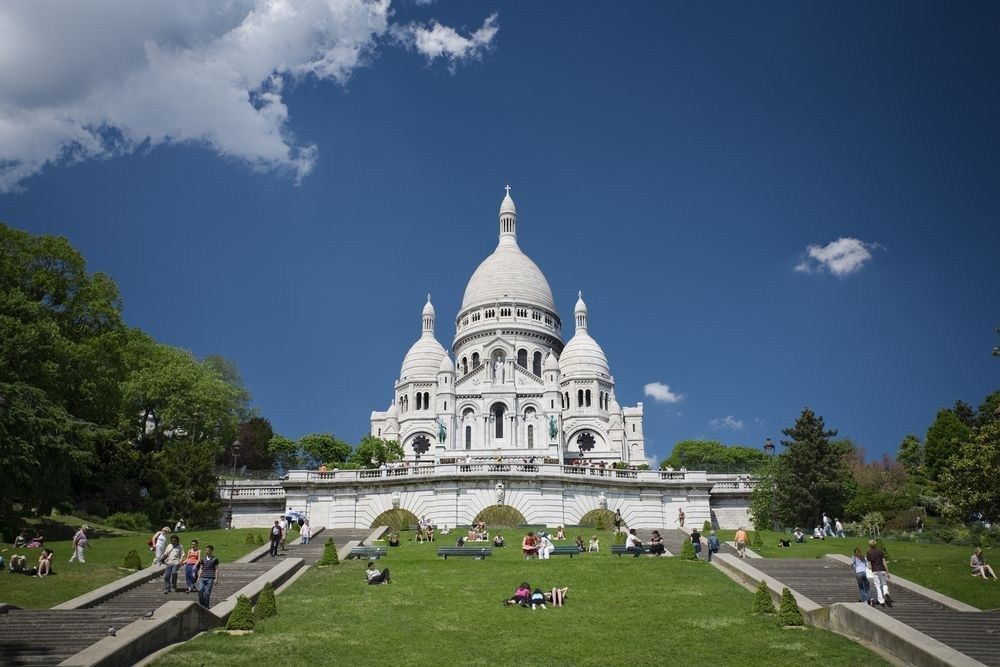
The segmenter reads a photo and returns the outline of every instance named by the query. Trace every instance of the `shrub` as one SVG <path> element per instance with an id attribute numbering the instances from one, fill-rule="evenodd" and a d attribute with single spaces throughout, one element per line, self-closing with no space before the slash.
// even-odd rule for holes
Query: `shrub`
<path id="1" fill-rule="evenodd" d="M 752 613 L 757 614 L 775 614 L 776 610 L 769 590 L 764 580 L 761 580 L 754 596 L 752 606 Z"/>
<path id="2" fill-rule="evenodd" d="M 256 537 L 255 541 L 256 545 L 261 546 L 265 543 L 263 536 L 261 534 L 257 534 Z"/>
<path id="3" fill-rule="evenodd" d="M 613 540 L 614 544 L 619 545 L 625 544 L 626 538 L 625 533 L 619 532 L 614 535 Z"/>
<path id="4" fill-rule="evenodd" d="M 317 565 L 324 566 L 338 565 L 340 561 L 337 552 L 337 548 L 332 538 L 328 538 L 325 543 L 324 550 L 322 558 L 318 561 Z"/>
<path id="5" fill-rule="evenodd" d="M 707 533 L 713 529 L 712 524 L 710 520 L 705 520 L 704 524 L 703 525 L 702 532 Z"/>
<path id="6" fill-rule="evenodd" d="M 109 516 L 105 522 L 109 526 L 123 530 L 138 532 L 147 532 L 151 530 L 151 521 L 144 513 L 129 513 L 119 512 Z"/>
<path id="7" fill-rule="evenodd" d="M 694 546 L 690 539 L 686 539 L 682 544 L 680 555 L 679 558 L 686 560 L 697 560 L 697 554 L 695 553 Z"/>
<path id="8" fill-rule="evenodd" d="M 884 541 L 879 537 L 876 541 L 876 547 L 882 551 L 883 555 L 886 560 L 890 560 L 889 551 L 885 545 Z"/>
<path id="9" fill-rule="evenodd" d="M 580 525 L 593 525 L 597 530 L 602 531 L 610 529 L 613 525 L 614 519 L 614 513 L 609 510 L 599 508 L 586 513 L 579 521 Z"/>
<path id="10" fill-rule="evenodd" d="M 138 570 L 142 569 L 142 562 L 136 550 L 132 548 L 126 555 L 123 562 L 123 568 L 131 570 Z"/>
<path id="11" fill-rule="evenodd" d="M 245 595 L 240 595 L 227 623 L 227 630 L 236 630 L 251 631 L 254 629 L 255 623 L 253 612 L 250 601 Z"/>
<path id="12" fill-rule="evenodd" d="M 782 590 L 779 612 L 778 615 L 780 623 L 784 626 L 800 626 L 804 625 L 804 621 L 793 595 L 787 587 Z"/>
<path id="13" fill-rule="evenodd" d="M 754 531 L 753 537 L 751 541 L 751 546 L 755 548 L 759 548 L 764 546 L 763 538 L 761 536 L 760 531 Z"/>
<path id="14" fill-rule="evenodd" d="M 274 590 L 271 582 L 267 582 L 262 590 L 258 599 L 255 614 L 257 620 L 262 620 L 276 616 L 278 613 Z"/>
<path id="15" fill-rule="evenodd" d="M 247 545 L 255 545 L 256 541 L 254 535 L 251 533 L 247 533 L 245 537 L 244 544 Z"/>

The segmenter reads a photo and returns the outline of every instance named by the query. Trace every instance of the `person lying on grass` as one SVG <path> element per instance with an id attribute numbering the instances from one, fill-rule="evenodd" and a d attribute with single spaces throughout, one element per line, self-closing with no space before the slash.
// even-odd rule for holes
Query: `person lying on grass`
<path id="1" fill-rule="evenodd" d="M 523 582 L 518 587 L 512 597 L 504 600 L 503 603 L 506 606 L 521 605 L 525 605 L 531 596 L 531 588 L 528 582 Z"/>
<path id="2" fill-rule="evenodd" d="M 540 588 L 536 588 L 531 595 L 531 609 L 534 610 L 539 607 L 542 609 L 546 609 L 545 601 L 545 596 Z"/>
<path id="3" fill-rule="evenodd" d="M 550 592 L 545 594 L 545 598 L 546 602 L 554 604 L 554 606 L 559 607 L 564 606 L 566 598 L 568 594 L 568 587 L 555 587 Z"/>

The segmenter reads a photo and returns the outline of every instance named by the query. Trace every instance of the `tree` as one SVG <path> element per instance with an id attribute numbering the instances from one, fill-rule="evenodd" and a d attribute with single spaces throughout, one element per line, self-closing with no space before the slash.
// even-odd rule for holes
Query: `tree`
<path id="1" fill-rule="evenodd" d="M 951 410 L 967 428 L 972 428 L 976 422 L 976 412 L 966 401 L 960 400 L 956 400 Z"/>
<path id="2" fill-rule="evenodd" d="M 301 460 L 298 454 L 299 450 L 298 444 L 294 441 L 281 435 L 277 434 L 270 439 L 268 446 L 268 451 L 274 460 L 276 468 L 287 470 L 301 468 Z"/>
<path id="3" fill-rule="evenodd" d="M 779 469 L 779 458 L 774 458 L 767 462 L 766 466 L 758 470 L 755 476 L 755 483 L 751 492 L 750 507 L 749 513 L 755 530 L 759 531 L 768 529 L 776 520 L 775 501 L 775 485 L 776 474 Z"/>
<path id="4" fill-rule="evenodd" d="M 917 436 L 911 434 L 904 437 L 900 445 L 896 458 L 906 471 L 911 474 L 915 473 L 922 467 L 924 459 L 924 452 L 922 444 Z"/>
<path id="5" fill-rule="evenodd" d="M 251 395 L 244 382 L 235 362 L 217 354 L 209 354 L 203 360 L 203 364 L 232 389 L 235 403 L 236 415 L 241 422 L 245 422 L 258 415 L 250 407 Z"/>
<path id="6" fill-rule="evenodd" d="M 909 476 L 901 463 L 885 454 L 880 461 L 866 462 L 863 450 L 855 450 L 845 458 L 853 481 L 853 492 L 845 507 L 844 514 L 853 519 L 857 519 L 871 512 L 880 512 L 892 515 L 912 507 L 916 502 L 915 488 L 909 482 Z"/>
<path id="7" fill-rule="evenodd" d="M 804 624 L 804 620 L 798 607 L 795 598 L 787 587 L 782 589 L 778 618 L 782 626 L 800 626 Z"/>
<path id="8" fill-rule="evenodd" d="M 149 470 L 150 486 L 145 511 L 155 524 L 160 525 L 182 519 L 191 527 L 217 526 L 221 512 L 221 503 L 218 493 L 218 481 L 213 472 L 214 451 L 203 444 L 184 437 L 169 440 L 162 450 L 151 455 L 152 463 Z"/>
<path id="9" fill-rule="evenodd" d="M 351 454 L 350 462 L 361 467 L 378 467 L 387 462 L 401 460 L 404 454 L 400 442 L 387 440 L 369 435 L 364 437 Z"/>
<path id="10" fill-rule="evenodd" d="M 261 417 L 253 417 L 248 421 L 240 424 L 236 433 L 236 439 L 240 444 L 240 448 L 237 463 L 251 470 L 271 470 L 275 461 L 273 454 L 269 450 L 269 444 L 275 434 L 269 421 Z M 232 465 L 233 459 L 232 442 L 228 442 L 217 460 L 218 465 Z"/>
<path id="11" fill-rule="evenodd" d="M 671 456 L 661 462 L 661 470 L 670 467 L 677 469 L 683 467 L 690 470 L 705 470 L 711 472 L 737 472 L 746 473 L 753 472 L 765 465 L 767 457 L 760 449 L 736 445 L 727 446 L 716 440 L 684 440 L 675 444 Z"/>
<path id="12" fill-rule="evenodd" d="M 941 488 L 949 503 L 949 513 L 962 522 L 974 517 L 993 522 L 1000 520 L 1000 421 L 993 421 L 983 426 L 971 437 L 959 445 L 956 453 L 941 472 Z"/>
<path id="13" fill-rule="evenodd" d="M 752 606 L 752 613 L 757 614 L 775 614 L 776 610 L 768 587 L 765 580 L 763 578 L 759 583 L 754 596 Z"/>
<path id="14" fill-rule="evenodd" d="M 990 422 L 1000 420 L 1000 390 L 997 390 L 986 397 L 978 409 L 976 419 L 977 425 L 981 426 Z"/>
<path id="15" fill-rule="evenodd" d="M 933 480 L 937 481 L 949 458 L 957 449 L 960 443 L 964 442 L 969 438 L 970 430 L 955 413 L 948 409 L 942 409 L 937 414 L 935 421 L 928 429 L 925 440 L 925 464 L 929 477 Z"/>
<path id="16" fill-rule="evenodd" d="M 842 513 L 847 494 L 845 487 L 850 477 L 843 457 L 843 447 L 830 442 L 830 438 L 836 435 L 836 430 L 826 430 L 823 418 L 807 407 L 803 411 L 792 428 L 783 429 L 782 433 L 791 439 L 780 441 L 786 449 L 781 453 L 775 484 L 776 509 L 778 516 L 786 525 L 816 525 L 823 511 L 835 516 Z"/>
<path id="17" fill-rule="evenodd" d="M 317 433 L 303 436 L 298 443 L 300 449 L 318 462 L 327 465 L 346 462 L 351 452 L 351 445 L 338 439 L 331 433 Z"/>

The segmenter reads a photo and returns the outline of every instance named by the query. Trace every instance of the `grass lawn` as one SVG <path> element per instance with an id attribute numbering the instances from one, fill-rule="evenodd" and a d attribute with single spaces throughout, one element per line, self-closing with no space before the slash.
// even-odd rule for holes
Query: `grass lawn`
<path id="1" fill-rule="evenodd" d="M 889 554 L 888 568 L 891 575 L 895 574 L 981 609 L 1000 609 L 1000 583 L 972 577 L 968 562 L 975 548 L 938 544 L 886 540 L 884 542 Z M 777 547 L 779 536 L 789 540 L 791 535 L 772 532 L 761 532 L 766 546 L 752 549 L 765 558 L 817 558 L 829 553 L 852 555 L 856 546 L 867 552 L 867 538 L 827 538 L 823 540 L 808 540 L 803 544 L 792 543 L 790 548 Z M 995 549 L 984 549 L 987 562 L 998 563 Z M 716 531 L 720 539 L 732 541 L 735 531 Z"/>
<path id="2" fill-rule="evenodd" d="M 601 535 L 602 553 L 525 562 L 520 556 L 520 535 L 508 533 L 509 547 L 494 550 L 494 556 L 482 562 L 463 557 L 446 560 L 435 556 L 436 546 L 453 546 L 453 539 L 442 538 L 430 545 L 405 542 L 377 564 L 391 569 L 393 584 L 369 587 L 362 576 L 367 563 L 355 560 L 326 568 L 312 568 L 278 599 L 279 615 L 260 624 L 252 635 L 206 634 L 165 655 L 156 664 L 173 665 L 318 664 L 568 664 L 605 665 L 619 663 L 801 664 L 820 661 L 826 665 L 885 664 L 877 655 L 839 635 L 813 628 L 785 630 L 774 619 L 750 615 L 752 595 L 707 563 L 668 558 L 610 556 L 611 534 Z M 566 607 L 534 611 L 500 604 L 524 580 L 544 590 L 558 585 L 570 588 Z"/>
<path id="3" fill-rule="evenodd" d="M 150 534 L 129 533 L 99 526 L 90 532 L 90 549 L 86 552 L 86 564 L 68 563 L 72 551 L 71 530 L 69 538 L 65 538 L 66 525 L 83 525 L 72 517 L 58 517 L 53 521 L 46 522 L 40 531 L 46 536 L 65 537 L 58 540 L 46 540 L 46 547 L 53 550 L 54 575 L 42 578 L 11 574 L 7 572 L 0 574 L 0 601 L 24 608 L 47 608 L 78 596 L 130 573 L 121 568 L 125 555 L 132 549 L 136 549 L 144 566 L 152 564 L 152 554 L 147 545 Z M 186 549 L 192 538 L 199 539 L 202 545 L 213 544 L 222 563 L 231 562 L 255 548 L 244 544 L 246 533 L 264 534 L 266 529 L 237 529 L 231 530 L 186 531 L 180 535 Z M 15 549 L 9 544 L 0 545 L 7 563 L 14 553 L 24 554 L 32 567 L 36 565 L 41 549 Z"/>

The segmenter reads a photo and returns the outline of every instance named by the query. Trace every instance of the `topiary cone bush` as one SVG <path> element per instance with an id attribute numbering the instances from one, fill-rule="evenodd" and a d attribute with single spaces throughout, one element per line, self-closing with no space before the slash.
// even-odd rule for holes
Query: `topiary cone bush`
<path id="1" fill-rule="evenodd" d="M 260 546 L 264 544 L 265 543 L 262 535 L 257 533 L 255 541 L 256 545 Z"/>
<path id="2" fill-rule="evenodd" d="M 752 606 L 752 613 L 757 614 L 775 614 L 776 610 L 768 588 L 764 580 L 761 580 L 754 596 Z"/>
<path id="3" fill-rule="evenodd" d="M 124 558 L 123 565 L 124 569 L 135 570 L 142 569 L 142 562 L 136 550 L 134 548 L 128 552 Z"/>
<path id="4" fill-rule="evenodd" d="M 680 558 L 686 560 L 697 560 L 697 556 L 694 550 L 694 544 L 688 539 L 683 542 L 680 554 Z"/>
<path id="5" fill-rule="evenodd" d="M 626 536 L 625 533 L 620 532 L 615 534 L 613 538 L 614 544 L 625 544 L 626 540 Z"/>
<path id="6" fill-rule="evenodd" d="M 332 538 L 328 538 L 324 545 L 324 550 L 322 558 L 316 563 L 320 566 L 325 566 L 338 565 L 340 561 L 337 552 L 337 548 Z"/>
<path id="7" fill-rule="evenodd" d="M 262 620 L 276 616 L 278 613 L 274 590 L 271 582 L 267 582 L 261 592 L 258 599 L 255 614 L 257 620 Z"/>
<path id="8" fill-rule="evenodd" d="M 751 542 L 751 546 L 755 548 L 763 547 L 764 543 L 760 533 L 760 531 L 754 531 L 754 535 Z"/>
<path id="9" fill-rule="evenodd" d="M 787 587 L 782 590 L 779 612 L 779 621 L 784 626 L 800 626 L 804 625 L 804 621 L 793 595 Z"/>
<path id="10" fill-rule="evenodd" d="M 255 545 L 256 541 L 254 535 L 251 533 L 247 533 L 245 537 L 244 544 L 247 545 Z"/>
<path id="11" fill-rule="evenodd" d="M 255 624 L 253 612 L 250 601 L 246 596 L 240 595 L 234 608 L 228 619 L 227 626 L 227 630 L 253 631 Z"/>
<path id="12" fill-rule="evenodd" d="M 707 533 L 713 529 L 713 528 L 712 524 L 710 520 L 705 520 L 704 524 L 703 525 L 702 532 Z"/>

